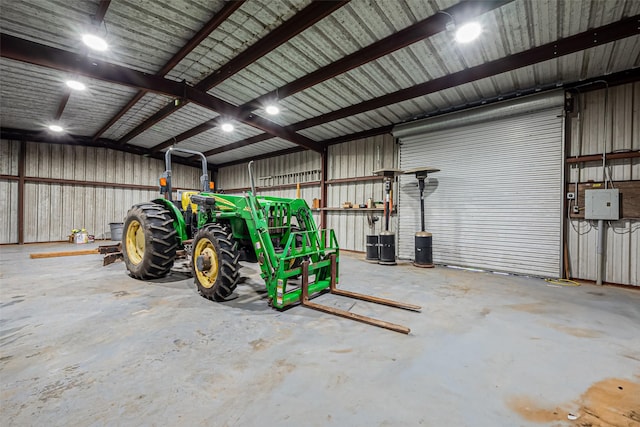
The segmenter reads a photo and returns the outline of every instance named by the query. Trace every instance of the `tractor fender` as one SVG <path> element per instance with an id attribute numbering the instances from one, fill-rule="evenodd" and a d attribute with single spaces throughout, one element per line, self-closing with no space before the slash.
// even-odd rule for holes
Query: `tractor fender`
<path id="1" fill-rule="evenodd" d="M 186 223 L 183 215 L 179 208 L 171 201 L 163 198 L 159 198 L 151 201 L 154 203 L 161 204 L 169 211 L 171 215 L 174 220 L 173 225 L 176 231 L 181 243 L 188 239 L 188 235 L 186 227 Z"/>

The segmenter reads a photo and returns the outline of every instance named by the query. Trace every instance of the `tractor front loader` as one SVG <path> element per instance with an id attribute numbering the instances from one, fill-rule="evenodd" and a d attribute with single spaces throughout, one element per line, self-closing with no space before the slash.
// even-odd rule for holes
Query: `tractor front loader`
<path id="1" fill-rule="evenodd" d="M 125 218 L 122 247 L 126 267 L 132 277 L 143 280 L 158 278 L 169 273 L 179 250 L 185 250 L 191 257 L 191 267 L 199 293 L 206 298 L 217 301 L 225 301 L 233 292 L 238 284 L 241 253 L 248 260 L 258 263 L 266 286 L 269 305 L 278 309 L 297 303 L 323 311 L 408 334 L 409 328 L 311 302 L 309 297 L 326 290 L 336 294 L 415 311 L 420 311 L 419 306 L 354 293 L 337 289 L 339 273 L 339 247 L 333 230 L 321 230 L 317 228 L 310 209 L 305 200 L 262 196 L 256 196 L 251 161 L 248 170 L 252 189 L 241 196 L 214 193 L 209 182 L 206 158 L 202 153 L 170 147 L 165 156 L 166 169 L 160 179 L 160 191 L 166 197 L 133 206 Z M 179 202 L 172 199 L 171 158 L 173 151 L 200 156 L 202 162 L 201 191 L 182 192 Z"/>

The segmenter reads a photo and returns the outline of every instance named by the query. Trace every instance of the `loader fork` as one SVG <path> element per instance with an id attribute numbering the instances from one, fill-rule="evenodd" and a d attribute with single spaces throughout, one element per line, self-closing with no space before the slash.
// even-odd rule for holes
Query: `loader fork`
<path id="1" fill-rule="evenodd" d="M 309 301 L 309 262 L 305 260 L 302 264 L 302 277 L 300 301 L 302 305 L 316 310 L 365 323 L 398 332 L 407 334 L 411 331 L 408 327 L 343 310 Z M 337 269 L 336 254 L 330 254 L 330 284 L 329 289 L 332 294 L 361 300 L 403 309 L 414 311 L 421 311 L 421 307 L 416 305 L 396 301 L 363 294 L 337 289 Z"/>

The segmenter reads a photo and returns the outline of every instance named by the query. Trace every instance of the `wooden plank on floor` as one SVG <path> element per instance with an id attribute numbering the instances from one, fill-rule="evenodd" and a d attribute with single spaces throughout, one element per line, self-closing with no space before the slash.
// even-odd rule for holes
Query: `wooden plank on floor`
<path id="1" fill-rule="evenodd" d="M 33 259 L 45 258 L 60 257 L 71 256 L 84 255 L 99 254 L 99 251 L 96 247 L 96 249 L 72 251 L 47 252 L 41 253 L 34 253 L 30 254 L 30 258 Z"/>

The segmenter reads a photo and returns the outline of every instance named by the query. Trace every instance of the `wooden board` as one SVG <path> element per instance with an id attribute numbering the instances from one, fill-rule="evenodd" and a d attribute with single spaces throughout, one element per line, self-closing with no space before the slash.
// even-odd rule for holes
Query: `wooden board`
<path id="1" fill-rule="evenodd" d="M 621 219 L 628 219 L 633 218 L 640 219 L 640 180 L 632 181 L 615 181 L 612 187 L 620 190 Z M 578 205 L 580 209 L 580 214 L 570 213 L 571 218 L 584 219 L 584 212 L 585 190 L 590 189 L 604 189 L 603 182 L 589 182 L 587 183 L 582 183 L 578 185 Z M 567 184 L 565 192 L 575 192 L 575 184 Z M 571 206 L 575 206 L 572 200 Z M 611 188 L 610 184 L 607 188 Z"/>
<path id="2" fill-rule="evenodd" d="M 45 258 L 60 257 L 71 256 L 84 255 L 99 254 L 99 250 L 97 248 L 95 249 L 82 250 L 74 251 L 47 252 L 43 253 L 34 253 L 30 254 L 30 258 L 34 259 Z"/>

